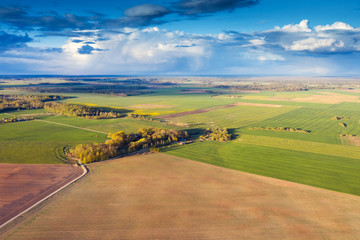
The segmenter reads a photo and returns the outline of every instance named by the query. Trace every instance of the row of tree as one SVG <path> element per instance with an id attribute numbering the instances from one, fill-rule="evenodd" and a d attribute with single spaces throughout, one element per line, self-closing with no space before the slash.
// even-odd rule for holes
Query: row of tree
<path id="1" fill-rule="evenodd" d="M 98 108 L 81 105 L 73 104 L 62 103 L 52 102 L 47 102 L 49 103 L 45 103 L 44 108 L 45 109 L 51 112 L 57 113 L 69 116 L 76 117 L 82 117 L 92 119 L 101 119 L 118 118 L 124 116 L 120 113 L 118 113 L 111 111 L 102 111 L 102 110 Z"/>
<path id="2" fill-rule="evenodd" d="M 64 99 L 69 97 L 54 95 L 0 95 L 0 112 L 15 110 L 22 109 L 20 110 L 27 109 L 39 109 L 43 108 L 46 102 Z"/>
<path id="3" fill-rule="evenodd" d="M 125 132 L 121 131 L 113 134 L 109 134 L 108 139 L 105 143 L 83 144 L 78 145 L 73 149 L 71 153 L 74 157 L 79 158 L 82 163 L 90 163 L 105 160 L 128 153 L 134 152 L 141 149 L 146 149 L 163 146 L 171 143 L 183 140 L 189 138 L 189 134 L 185 131 L 170 129 L 148 128 L 142 128 L 136 133 L 126 134 Z"/>
<path id="4" fill-rule="evenodd" d="M 312 131 L 310 130 L 304 130 L 300 128 L 284 127 L 253 127 L 248 129 L 253 130 L 260 130 L 277 131 L 281 131 L 296 132 L 305 133 L 309 133 Z"/>
<path id="5" fill-rule="evenodd" d="M 204 141 L 208 140 L 224 142 L 226 141 L 230 141 L 232 136 L 231 135 L 228 131 L 227 128 L 207 128 L 204 134 L 199 137 L 200 140 Z"/>
<path id="6" fill-rule="evenodd" d="M 132 113 L 128 113 L 126 116 L 128 118 L 142 120 L 156 122 L 161 122 L 160 120 L 152 118 L 142 115 Z"/>
<path id="7" fill-rule="evenodd" d="M 27 91 L 45 93 L 90 93 L 103 94 L 125 96 L 132 96 L 151 93 L 153 92 L 149 90 L 148 91 L 148 87 L 144 85 L 122 85 L 117 82 L 117 84 L 102 84 L 68 83 L 38 84 L 25 87 L 16 87 L 11 89 L 23 91 Z"/>
<path id="8" fill-rule="evenodd" d="M 32 117 L 21 117 L 13 116 L 15 117 L 7 118 L 0 119 L 0 124 L 9 123 L 17 122 L 26 121 L 34 120 L 34 118 Z"/>
<path id="9" fill-rule="evenodd" d="M 254 80 L 254 81 L 243 79 L 245 80 L 238 80 L 233 83 L 231 81 L 228 83 L 224 81 L 222 84 L 210 84 L 210 86 L 217 88 L 228 89 L 233 92 L 250 91 L 272 91 L 276 92 L 285 91 L 305 91 L 323 89 L 341 89 L 345 88 L 350 90 L 352 89 L 347 86 L 352 85 L 357 87 L 359 84 L 358 82 L 350 80 L 339 81 L 326 79 L 319 79 L 315 82 L 312 80 L 301 79 L 297 80 L 295 79 L 291 80 L 291 79 L 282 80 L 278 79 L 274 80 L 267 79 L 263 79 L 260 81 Z"/>
<path id="10" fill-rule="evenodd" d="M 136 114 L 132 113 L 129 113 L 125 116 L 128 118 L 140 120 L 149 121 L 154 122 L 163 123 L 170 126 L 179 127 L 188 127 L 188 124 L 181 122 L 175 122 L 171 121 L 167 122 L 168 121 L 161 120 L 154 118 L 153 118 L 143 115 Z"/>

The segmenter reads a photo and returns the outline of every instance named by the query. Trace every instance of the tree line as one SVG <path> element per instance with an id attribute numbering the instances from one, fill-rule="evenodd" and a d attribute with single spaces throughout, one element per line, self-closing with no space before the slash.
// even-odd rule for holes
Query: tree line
<path id="1" fill-rule="evenodd" d="M 142 115 L 137 114 L 133 113 L 129 113 L 125 116 L 128 118 L 140 120 L 142 120 L 154 122 L 159 122 L 159 123 L 163 121 L 156 119 Z"/>
<path id="2" fill-rule="evenodd" d="M 84 105 L 53 102 L 55 101 L 70 98 L 66 96 L 54 95 L 0 95 L 0 112 L 16 110 L 43 109 L 45 109 L 51 112 L 73 117 L 82 117 L 90 119 L 107 119 L 124 117 L 155 122 L 163 122 L 159 120 L 145 116 L 132 113 L 124 114 L 99 107 L 93 107 Z"/>
<path id="3" fill-rule="evenodd" d="M 149 117 L 144 115 L 141 115 L 133 113 L 128 113 L 126 116 L 126 118 L 129 118 L 139 120 L 149 121 L 153 122 L 162 123 L 170 126 L 179 127 L 188 127 L 188 124 L 182 122 L 178 122 L 166 121 L 154 118 Z"/>
<path id="4" fill-rule="evenodd" d="M 276 131 L 281 131 L 296 132 L 305 133 L 309 133 L 312 131 L 310 130 L 304 130 L 300 128 L 284 127 L 253 127 L 248 129 L 253 130 L 259 130 Z"/>
<path id="5" fill-rule="evenodd" d="M 142 128 L 137 133 L 133 133 L 127 134 L 122 131 L 112 134 L 108 135 L 108 140 L 104 143 L 82 144 L 76 146 L 71 152 L 72 155 L 77 158 L 83 163 L 90 163 L 105 160 L 128 153 L 134 152 L 141 149 L 147 149 L 154 148 L 170 144 L 177 141 L 189 138 L 189 136 L 186 131 L 170 129 L 148 128 Z"/>
<path id="6" fill-rule="evenodd" d="M 8 118 L 4 118 L 0 119 L 0 124 L 9 123 L 17 122 L 26 121 L 34 120 L 34 118 L 32 117 L 21 117 L 13 116 L 15 117 Z"/>
<path id="7" fill-rule="evenodd" d="M 18 87 L 10 88 L 15 90 L 36 92 L 45 93 L 91 93 L 112 95 L 125 96 L 134 96 L 144 94 L 152 93 L 147 86 L 137 85 L 122 85 L 118 83 L 116 85 L 112 84 L 92 84 L 90 85 L 82 83 L 49 83 L 43 84 L 30 85 L 26 87 Z"/>
<path id="8" fill-rule="evenodd" d="M 217 88 L 228 89 L 233 92 L 250 91 L 271 91 L 275 92 L 284 91 L 290 92 L 295 91 L 304 91 L 326 89 L 346 89 L 350 90 L 359 87 L 359 82 L 355 80 L 343 80 L 339 81 L 335 79 L 317 79 L 315 82 L 311 79 L 305 80 L 307 79 L 295 79 L 291 80 L 291 79 L 282 80 L 278 79 L 274 80 L 267 79 L 257 80 L 235 80 L 231 83 L 232 79 L 227 80 L 231 82 L 222 81 L 224 83 L 218 84 L 219 80 L 211 83 L 208 87 L 213 87 Z"/>
<path id="9" fill-rule="evenodd" d="M 45 102 L 59 100 L 64 99 L 69 97 L 54 95 L 0 95 L 0 112 L 15 110 L 37 109 L 40 109 L 44 107 L 45 103 Z"/>
<path id="10" fill-rule="evenodd" d="M 51 112 L 56 113 L 62 114 L 67 116 L 78 117 L 82 117 L 90 119 L 103 119 L 116 118 L 123 117 L 123 115 L 119 113 L 111 111 L 110 112 L 106 111 L 102 111 L 101 109 L 93 107 L 81 105 L 73 104 L 62 103 L 52 102 L 47 102 L 49 103 L 45 103 L 44 108 L 45 109 Z"/>

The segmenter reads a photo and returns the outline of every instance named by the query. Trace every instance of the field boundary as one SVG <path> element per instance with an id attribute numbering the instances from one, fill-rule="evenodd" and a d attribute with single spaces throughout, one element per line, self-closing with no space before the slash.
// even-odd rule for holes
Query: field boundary
<path id="1" fill-rule="evenodd" d="M 70 127 L 83 130 L 89 131 L 97 133 L 105 134 L 107 135 L 108 133 L 103 132 L 99 131 L 86 128 L 82 127 L 79 127 L 75 126 L 62 123 L 59 123 L 45 120 L 37 119 L 33 119 L 36 121 L 40 121 L 54 124 Z"/>
<path id="2" fill-rule="evenodd" d="M 201 165 L 210 166 L 218 169 L 223 171 L 235 173 L 240 173 L 244 175 L 250 176 L 254 176 L 258 177 L 275 182 L 276 184 L 280 186 L 289 185 L 295 185 L 302 186 L 302 188 L 306 188 L 310 189 L 321 190 L 321 191 L 331 193 L 335 195 L 342 196 L 346 195 L 347 196 L 352 198 L 353 199 L 359 199 L 360 195 L 357 195 L 349 193 L 320 187 L 307 184 L 288 180 L 255 173 L 253 173 L 244 171 L 212 164 L 211 163 L 203 162 L 172 154 L 164 152 L 159 152 L 161 153 L 154 153 L 157 154 L 162 154 L 175 157 L 181 159 L 191 161 Z"/>
<path id="3" fill-rule="evenodd" d="M 34 121 L 39 121 L 55 124 L 59 125 L 64 126 L 70 127 L 83 130 L 89 131 L 102 134 L 107 134 L 105 135 L 109 134 L 104 132 L 99 131 L 86 128 L 82 127 L 79 127 L 67 124 L 55 122 L 39 119 L 34 119 Z M 12 114 L 7 113 L 4 113 L 4 114 L 12 116 L 17 116 Z"/>
<path id="4" fill-rule="evenodd" d="M 1 229 L 22 215 L 28 212 L 48 199 L 53 196 L 57 193 L 64 189 L 73 183 L 77 181 L 81 178 L 88 173 L 88 170 L 84 164 L 80 164 L 81 168 L 83 169 L 83 173 L 79 176 L 68 183 L 61 187 L 55 191 L 46 196 L 42 199 L 37 202 L 20 213 L 8 220 L 4 223 L 0 225 L 0 229 Z"/>

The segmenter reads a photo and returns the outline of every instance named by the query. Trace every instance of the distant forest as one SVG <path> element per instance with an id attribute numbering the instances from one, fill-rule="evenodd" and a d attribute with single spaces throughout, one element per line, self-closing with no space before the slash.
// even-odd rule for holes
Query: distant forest
<path id="1" fill-rule="evenodd" d="M 103 85 L 105 84 L 97 85 L 87 85 L 79 83 L 80 84 L 75 84 L 71 83 L 67 84 L 63 83 L 61 84 L 41 84 L 32 86 L 20 87 L 11 88 L 13 89 L 23 91 L 27 91 L 43 93 L 87 93 L 104 94 L 124 96 L 132 96 L 151 93 L 148 87 L 140 85 L 141 86 L 129 85 Z"/>
<path id="2" fill-rule="evenodd" d="M 92 119 L 104 119 L 124 117 L 127 115 L 118 112 L 99 107 L 92 107 L 81 105 L 55 102 L 56 100 L 60 100 L 70 98 L 66 96 L 52 95 L 0 95 L 0 112 L 18 110 L 41 109 L 45 109 L 51 112 L 75 117 L 82 117 Z"/>
<path id="3" fill-rule="evenodd" d="M 38 109 L 44 108 L 45 102 L 59 100 L 68 98 L 69 97 L 54 95 L 0 95 L 0 112 L 15 110 Z"/>
<path id="4" fill-rule="evenodd" d="M 234 93 L 244 91 L 304 91 L 324 89 L 349 89 L 360 88 L 360 83 L 359 79 L 345 77 L 341 79 L 329 77 L 310 78 L 282 77 L 204 77 L 179 77 L 175 76 L 159 77 L 120 77 L 111 76 L 107 77 L 91 76 L 79 76 L 67 77 L 61 76 L 53 79 L 50 78 L 48 83 L 36 82 L 43 79 L 41 77 L 27 78 L 17 77 L 9 78 L 3 78 L 9 86 L 2 85 L 3 88 L 25 91 L 45 93 L 88 93 L 103 94 L 123 96 L 132 96 L 153 93 L 157 88 L 176 87 L 184 87 L 184 84 L 194 84 L 199 88 L 204 88 L 204 93 L 214 93 L 218 94 L 226 89 L 227 93 Z M 10 85 L 11 81 L 15 82 L 18 80 L 28 80 L 30 83 L 19 86 Z M 216 89 L 221 90 L 218 93 Z M 59 83 L 59 80 L 64 81 Z"/>

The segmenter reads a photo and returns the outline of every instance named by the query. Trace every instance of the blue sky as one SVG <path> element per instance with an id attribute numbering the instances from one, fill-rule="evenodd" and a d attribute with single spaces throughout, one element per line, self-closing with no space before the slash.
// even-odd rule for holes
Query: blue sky
<path id="1" fill-rule="evenodd" d="M 0 74 L 85 74 L 186 75 L 284 75 L 327 76 L 360 75 L 360 2 L 353 0 L 334 1 L 316 0 L 186 0 L 143 0 L 123 1 L 105 0 L 99 1 L 76 0 L 0 0 Z"/>

